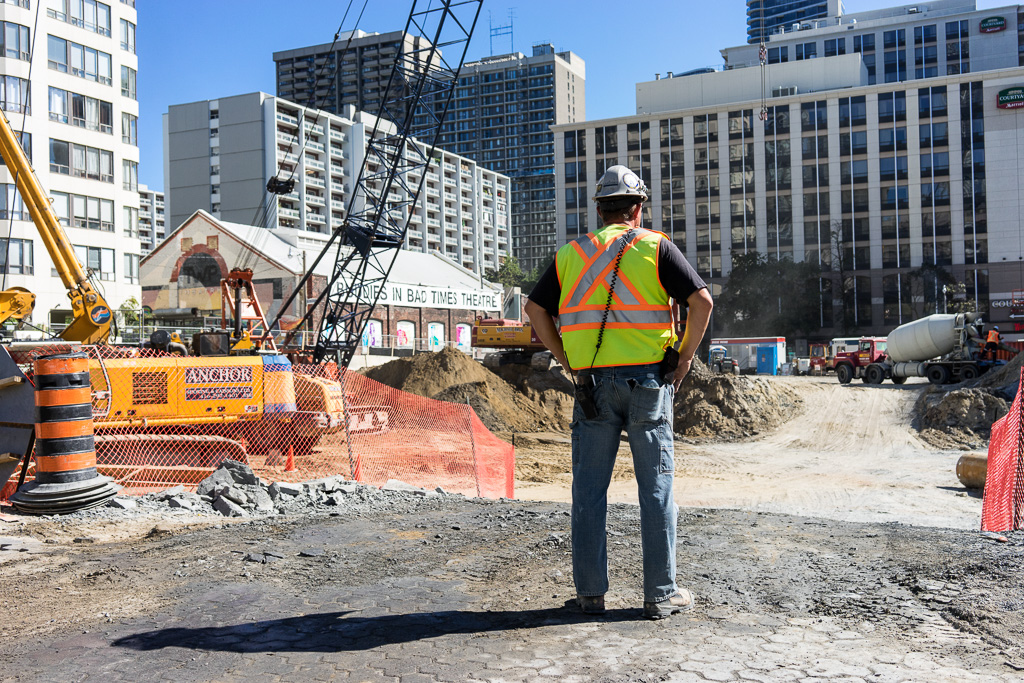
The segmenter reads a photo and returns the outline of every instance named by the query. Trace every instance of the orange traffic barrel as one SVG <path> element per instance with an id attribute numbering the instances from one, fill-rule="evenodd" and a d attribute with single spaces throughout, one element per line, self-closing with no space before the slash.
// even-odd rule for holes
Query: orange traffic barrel
<path id="1" fill-rule="evenodd" d="M 19 489 L 9 500 L 21 512 L 40 514 L 64 514 L 101 505 L 113 498 L 120 489 L 111 479 L 97 472 L 92 413 L 90 377 L 87 354 L 81 353 L 68 353 L 41 357 L 34 361 L 36 421 L 35 428 L 35 480 Z"/>
<path id="2" fill-rule="evenodd" d="M 987 472 L 987 454 L 983 453 L 969 453 L 962 456 L 958 461 L 956 465 L 956 473 L 959 480 L 967 489 L 984 489 Z"/>

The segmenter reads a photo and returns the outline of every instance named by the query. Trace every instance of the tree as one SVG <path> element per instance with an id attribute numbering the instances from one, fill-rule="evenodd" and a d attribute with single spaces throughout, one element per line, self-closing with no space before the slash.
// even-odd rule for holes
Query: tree
<path id="1" fill-rule="evenodd" d="M 915 319 L 929 315 L 943 312 L 943 294 L 946 287 L 954 284 L 955 280 L 949 272 L 941 266 L 932 264 L 925 264 L 903 275 L 903 296 L 910 304 L 910 309 Z"/>
<path id="2" fill-rule="evenodd" d="M 486 269 L 484 276 L 487 280 L 500 283 L 506 288 L 522 286 L 525 277 L 518 261 L 514 255 L 509 255 L 504 260 L 498 270 L 490 269 Z"/>
<path id="3" fill-rule="evenodd" d="M 774 260 L 760 253 L 752 252 L 733 256 L 731 273 L 720 294 L 716 298 L 717 323 L 723 333 L 738 336 L 804 336 L 820 328 L 820 271 L 814 263 L 795 263 L 788 259 Z"/>
<path id="4" fill-rule="evenodd" d="M 847 246 L 847 242 L 852 240 L 852 234 L 848 240 L 844 233 L 841 221 L 836 220 L 831 223 L 830 230 L 830 263 L 828 264 L 833 282 L 832 295 L 833 302 L 838 303 L 837 319 L 833 323 L 848 335 L 855 325 L 855 276 L 849 272 L 852 255 L 852 246 Z"/>

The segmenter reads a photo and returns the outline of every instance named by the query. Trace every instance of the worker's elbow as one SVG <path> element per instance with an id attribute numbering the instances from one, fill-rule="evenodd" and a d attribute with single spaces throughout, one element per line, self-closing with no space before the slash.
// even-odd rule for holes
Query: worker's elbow
<path id="1" fill-rule="evenodd" d="M 528 318 L 532 320 L 540 314 L 546 312 L 543 308 L 528 298 L 524 308 L 525 312 Z"/>
<path id="2" fill-rule="evenodd" d="M 696 310 L 700 310 L 710 314 L 714 307 L 714 303 L 709 291 L 707 288 L 702 288 L 693 294 L 688 300 L 688 305 Z"/>

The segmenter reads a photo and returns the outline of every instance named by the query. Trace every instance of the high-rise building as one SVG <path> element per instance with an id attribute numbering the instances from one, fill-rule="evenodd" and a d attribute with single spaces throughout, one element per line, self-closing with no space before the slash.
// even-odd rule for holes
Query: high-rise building
<path id="1" fill-rule="evenodd" d="M 386 92 L 391 72 L 396 62 L 404 55 L 404 61 L 418 62 L 416 53 L 425 51 L 429 46 L 422 38 L 395 31 L 382 34 L 357 30 L 341 34 L 335 43 L 274 52 L 277 80 L 276 96 L 309 107 L 316 107 L 335 114 L 342 113 L 344 105 L 352 105 L 358 110 L 376 113 L 381 102 L 394 95 Z"/>
<path id="2" fill-rule="evenodd" d="M 555 143 L 549 126 L 585 120 L 585 62 L 573 52 L 556 52 L 551 44 L 534 45 L 531 57 L 518 52 L 490 57 L 464 65 L 439 143 L 445 149 L 472 159 L 483 166 L 507 175 L 512 179 L 512 227 L 513 251 L 524 271 L 546 264 L 556 248 L 555 207 Z M 425 125 L 429 120 L 421 112 L 416 118 L 415 125 Z"/>
<path id="3" fill-rule="evenodd" d="M 796 30 L 812 21 L 826 17 L 837 17 L 843 13 L 843 0 L 747 0 L 747 42 L 753 44 L 759 43 L 769 35 L 782 31 Z"/>
<path id="4" fill-rule="evenodd" d="M 970 0 L 934 0 L 925 5 L 902 6 L 850 14 L 830 14 L 825 18 L 773 33 L 765 41 L 769 65 L 851 54 L 860 54 L 866 71 L 868 84 L 898 82 L 1011 67 L 1024 64 L 1024 39 L 998 22 L 1000 15 L 1016 15 L 1016 6 L 979 12 Z M 721 50 L 726 70 L 759 65 L 758 46 L 742 45 Z M 994 19 L 990 26 L 981 24 L 988 16 Z"/>
<path id="5" fill-rule="evenodd" d="M 43 188 L 47 191 L 79 259 L 114 309 L 130 297 L 140 300 L 138 220 L 139 204 L 138 177 L 136 16 L 134 0 L 100 2 L 96 0 L 50 0 L 44 13 L 27 0 L 15 0 L 0 4 L 0 19 L 3 23 L 4 51 L 0 64 L 4 86 L 0 93 L 0 104 L 23 144 Z M 60 332 L 70 320 L 70 301 L 40 236 L 15 191 L 14 177 L 6 167 L 0 167 L 0 191 L 5 194 L 3 230 L 0 239 L 0 271 L 4 287 L 23 286 L 37 295 L 32 324 Z"/>
<path id="6" fill-rule="evenodd" d="M 151 252 L 166 236 L 164 192 L 151 190 L 145 184 L 139 184 L 140 205 L 139 210 L 139 237 L 143 256 Z"/>
<path id="7" fill-rule="evenodd" d="M 327 235 L 344 221 L 352 190 L 366 154 L 366 144 L 377 118 L 346 105 L 341 116 L 305 107 L 265 93 L 256 93 L 171 106 L 164 116 L 164 134 L 167 196 L 172 230 L 200 208 L 225 221 L 274 228 L 293 228 L 310 235 L 311 244 L 323 244 L 314 234 Z M 405 249 L 423 252 L 435 251 L 475 273 L 497 268 L 511 248 L 509 178 L 453 153 L 438 149 L 423 181 L 423 190 L 409 217 Z M 265 188 L 271 177 L 294 182 L 294 187 L 284 194 L 270 195 Z M 395 187 L 391 196 L 398 202 L 406 197 L 403 189 Z M 406 176 L 413 188 L 421 176 L 411 172 Z M 394 130 L 391 122 L 381 121 L 385 131 Z M 370 160 L 367 173 L 377 172 Z M 409 145 L 423 145 L 413 139 Z"/>
<path id="8" fill-rule="evenodd" d="M 802 42 L 804 59 L 779 61 L 769 66 L 765 119 L 761 118 L 762 71 L 732 56 L 757 47 L 729 48 L 729 69 L 637 83 L 637 115 L 555 127 L 557 183 L 560 245 L 586 231 L 586 217 L 596 218 L 588 197 L 594 180 L 611 164 L 627 164 L 643 174 L 652 192 L 644 224 L 670 235 L 716 292 L 727 281 L 735 255 L 757 252 L 770 258 L 812 263 L 821 270 L 820 336 L 837 333 L 849 325 L 861 333 L 885 334 L 897 325 L 946 308 L 942 283 L 963 282 L 970 305 L 1000 326 L 1010 339 L 1022 338 L 1020 292 L 1024 287 L 1021 215 L 1024 205 L 1019 166 L 1024 144 L 1024 69 L 1017 54 L 1024 34 L 1024 7 L 1013 5 L 979 12 L 973 2 L 936 2 L 844 17 L 844 23 L 773 36 L 768 49 Z M 877 65 L 897 65 L 870 76 L 867 43 L 886 55 Z M 807 45 L 819 56 L 807 60 Z M 844 40 L 847 50 L 831 49 Z"/>

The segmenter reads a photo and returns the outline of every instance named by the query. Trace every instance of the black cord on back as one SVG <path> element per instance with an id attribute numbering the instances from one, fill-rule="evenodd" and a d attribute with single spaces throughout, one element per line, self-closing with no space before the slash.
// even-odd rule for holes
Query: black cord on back
<path id="1" fill-rule="evenodd" d="M 622 243 L 619 248 L 614 267 L 608 295 L 599 330 L 594 354 L 589 369 L 593 368 L 603 340 L 603 334 L 605 330 L 613 298 L 614 289 L 617 282 L 621 261 L 625 250 L 631 241 L 632 235 L 635 229 L 631 228 L 621 237 Z"/>

